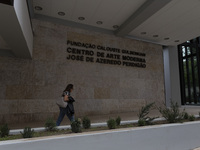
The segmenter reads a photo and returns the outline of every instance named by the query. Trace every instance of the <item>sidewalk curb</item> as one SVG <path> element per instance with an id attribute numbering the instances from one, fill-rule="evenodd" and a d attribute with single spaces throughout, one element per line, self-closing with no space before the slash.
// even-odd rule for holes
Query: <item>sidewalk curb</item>
<path id="1" fill-rule="evenodd" d="M 105 122 L 101 123 L 95 123 L 91 124 L 91 127 L 103 127 L 107 126 L 107 123 Z M 19 132 L 23 132 L 23 129 L 17 129 L 13 130 L 10 130 L 10 133 L 8 134 L 12 135 L 16 135 L 21 133 Z M 126 121 L 121 121 L 121 125 L 129 124 L 133 123 L 137 123 L 139 121 L 137 120 L 130 120 Z M 69 125 L 65 125 L 67 126 L 59 126 L 56 128 L 60 130 L 64 129 L 62 130 L 66 129 L 70 129 L 72 127 Z M 45 131 L 45 127 L 40 127 L 36 128 L 31 128 L 34 129 L 35 132 L 38 132 Z M 164 118 L 158 118 L 153 121 L 153 122 L 165 120 Z"/>

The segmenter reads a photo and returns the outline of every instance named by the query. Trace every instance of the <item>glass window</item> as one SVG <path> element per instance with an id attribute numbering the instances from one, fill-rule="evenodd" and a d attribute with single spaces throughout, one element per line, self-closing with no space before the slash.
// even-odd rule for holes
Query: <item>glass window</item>
<path id="1" fill-rule="evenodd" d="M 190 47 L 187 47 L 187 55 L 189 56 L 191 53 Z"/>
<path id="2" fill-rule="evenodd" d="M 182 46 L 182 56 L 185 57 L 186 55 L 186 51 L 184 46 Z"/>
<path id="3" fill-rule="evenodd" d="M 193 47 L 192 50 L 192 54 L 196 54 L 196 48 Z"/>
<path id="4" fill-rule="evenodd" d="M 179 52 L 180 70 L 181 82 L 182 102 L 183 105 L 193 105 L 200 104 L 200 78 L 199 80 L 200 68 L 199 60 L 200 58 L 200 46 L 199 45 L 200 39 L 199 37 L 197 41 L 196 39 L 194 40 L 188 41 L 178 46 L 179 48 Z M 198 45 L 199 46 L 197 49 L 196 45 Z"/>

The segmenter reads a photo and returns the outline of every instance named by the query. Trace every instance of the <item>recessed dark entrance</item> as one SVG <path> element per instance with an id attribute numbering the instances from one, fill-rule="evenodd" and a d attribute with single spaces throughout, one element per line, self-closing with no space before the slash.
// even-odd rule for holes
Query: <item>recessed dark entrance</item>
<path id="1" fill-rule="evenodd" d="M 199 42 L 200 44 L 200 38 L 196 38 L 196 39 L 191 40 L 179 45 L 178 47 L 179 59 L 180 75 L 181 85 L 181 89 L 182 105 L 195 105 L 200 104 L 200 79 L 200 62 L 199 64 L 200 58 L 200 47 Z"/>
<path id="2" fill-rule="evenodd" d="M 0 0 L 0 4 L 1 3 L 13 6 L 13 1 L 15 0 Z"/>

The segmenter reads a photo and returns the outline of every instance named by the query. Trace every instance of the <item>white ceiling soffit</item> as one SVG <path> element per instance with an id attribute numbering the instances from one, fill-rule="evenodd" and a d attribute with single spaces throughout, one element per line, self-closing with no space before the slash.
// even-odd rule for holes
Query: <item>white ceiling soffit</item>
<path id="1" fill-rule="evenodd" d="M 186 41 L 197 37 L 200 36 L 200 0 L 172 0 L 172 1 L 159 11 L 149 18 L 143 23 L 131 32 L 129 35 L 132 36 L 143 39 L 148 40 L 155 42 L 160 43 L 163 45 L 177 45 Z"/>
<path id="2" fill-rule="evenodd" d="M 148 0 L 139 8 L 123 23 L 118 30 L 115 31 L 115 34 L 121 36 L 125 36 L 135 29 L 137 27 L 140 25 L 154 14 L 157 12 L 171 1 L 172 0 Z"/>
<path id="3" fill-rule="evenodd" d="M 102 29 L 109 30 L 116 33 L 127 21 L 134 22 L 134 18 L 135 17 L 131 18 L 143 5 L 149 1 L 152 1 L 152 4 L 155 3 L 155 8 L 153 5 L 147 6 L 144 10 L 154 8 L 158 11 L 151 11 L 151 15 L 147 10 L 146 14 L 147 18 L 143 17 L 144 20 L 140 20 L 140 23 L 134 26 L 133 27 L 132 31 L 127 32 L 125 36 L 128 37 L 152 42 L 157 43 L 163 45 L 177 45 L 193 38 L 200 36 L 200 29 L 199 31 L 200 23 L 200 0 L 161 0 L 166 2 L 162 5 L 159 0 L 58 0 L 60 1 L 52 0 L 33 0 L 34 13 L 38 15 L 42 15 L 47 16 L 65 21 L 75 22 L 81 25 L 88 25 L 91 27 L 97 27 Z M 58 12 L 63 12 L 66 14 L 63 16 L 58 15 Z M 39 6 L 43 9 L 41 10 L 37 10 L 36 7 Z M 84 20 L 79 20 L 78 17 L 84 17 Z M 120 27 L 118 28 L 113 28 L 114 24 Z M 102 24 L 97 24 L 97 21 L 102 21 Z"/>
<path id="4" fill-rule="evenodd" d="M 38 6 L 42 7 L 42 10 L 38 10 L 34 9 L 35 13 L 62 19 L 79 23 L 93 26 L 105 29 L 114 30 L 116 30 L 112 27 L 115 25 L 119 26 L 130 16 L 147 0 L 58 0 L 60 1 L 52 0 L 33 0 L 33 4 L 34 8 Z M 60 16 L 59 17 L 58 12 L 64 12 L 65 14 L 64 16 Z M 77 19 L 84 16 L 85 20 L 81 20 Z M 102 21 L 102 24 L 97 24 L 97 21 Z"/>

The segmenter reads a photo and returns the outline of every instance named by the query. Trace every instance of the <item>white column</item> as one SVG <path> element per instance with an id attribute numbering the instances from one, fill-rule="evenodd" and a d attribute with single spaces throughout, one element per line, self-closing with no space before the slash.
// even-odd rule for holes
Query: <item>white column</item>
<path id="1" fill-rule="evenodd" d="M 164 67 L 165 83 L 165 87 L 166 101 L 166 105 L 169 106 L 170 106 L 170 101 L 177 102 L 180 106 L 181 104 L 181 98 L 180 81 L 179 66 L 178 57 L 178 53 L 177 46 L 171 46 L 169 47 L 165 47 L 164 50 L 164 54 L 163 52 L 164 58 Z"/>

